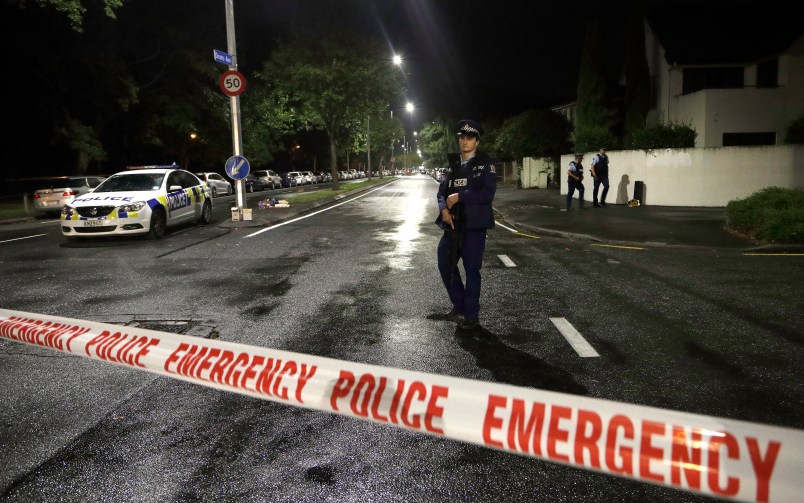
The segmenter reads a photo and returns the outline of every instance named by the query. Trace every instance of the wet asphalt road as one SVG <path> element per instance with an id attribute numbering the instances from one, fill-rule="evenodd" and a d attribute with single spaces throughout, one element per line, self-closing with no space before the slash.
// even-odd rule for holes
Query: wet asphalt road
<path id="1" fill-rule="evenodd" d="M 358 362 L 515 385 L 803 429 L 804 330 L 801 262 L 777 257 L 747 257 L 736 251 L 614 248 L 560 238 L 516 235 L 500 225 L 490 233 L 486 252 L 480 334 L 466 335 L 442 318 L 449 307 L 437 274 L 434 249 L 441 232 L 434 226 L 436 183 L 426 176 L 407 177 L 311 217 L 249 237 L 258 229 L 192 225 L 172 230 L 164 240 L 117 239 L 66 244 L 53 221 L 0 226 L 1 307 L 9 309 L 191 333 L 195 335 Z M 6 341 L 0 343 L 0 501 L 596 501 L 708 501 L 704 497 L 343 417 L 259 400 Z M 601 355 L 580 359 L 549 319 L 564 316 Z M 216 221 L 228 219 L 228 205 L 222 197 Z M 506 255 L 517 267 L 507 267 L 500 256 Z"/>

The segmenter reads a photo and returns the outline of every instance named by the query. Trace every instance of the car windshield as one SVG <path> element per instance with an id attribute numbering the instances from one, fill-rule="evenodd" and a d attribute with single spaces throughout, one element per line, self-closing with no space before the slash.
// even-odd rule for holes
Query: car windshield
<path id="1" fill-rule="evenodd" d="M 164 173 L 138 173 L 134 174 L 125 174 L 115 175 L 107 179 L 97 188 L 95 192 L 113 192 L 136 191 L 154 191 L 160 188 L 165 175 Z"/>

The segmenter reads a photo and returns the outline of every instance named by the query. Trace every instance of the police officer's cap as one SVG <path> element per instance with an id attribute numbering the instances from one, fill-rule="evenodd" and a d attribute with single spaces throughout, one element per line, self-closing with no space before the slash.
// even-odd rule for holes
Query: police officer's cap
<path id="1" fill-rule="evenodd" d="M 464 135 L 473 136 L 479 139 L 484 133 L 483 127 L 477 122 L 473 120 L 465 119 L 458 122 L 458 135 Z"/>

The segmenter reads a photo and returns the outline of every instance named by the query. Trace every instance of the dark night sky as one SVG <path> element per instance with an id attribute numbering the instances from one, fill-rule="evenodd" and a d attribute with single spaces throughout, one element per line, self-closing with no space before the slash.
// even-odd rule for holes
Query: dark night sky
<path id="1" fill-rule="evenodd" d="M 574 100 L 586 24 L 594 18 L 603 22 L 605 37 L 606 71 L 610 83 L 618 78 L 625 58 L 625 30 L 633 0 L 233 0 L 239 69 L 247 78 L 259 69 L 277 42 L 294 34 L 357 33 L 382 41 L 388 46 L 389 71 L 399 71 L 389 61 L 394 52 L 404 57 L 409 91 L 407 97 L 417 108 L 412 118 L 402 111 L 408 130 L 420 128 L 422 123 L 440 117 L 447 119 L 471 118 L 482 121 L 501 120 L 533 108 L 554 106 Z M 5 95 L 5 112 L 14 119 L 13 135 L 6 137 L 11 147 L 2 154 L 4 171 L 11 171 L 27 153 L 56 156 L 63 151 L 52 149 L 52 132 L 43 131 L 37 114 L 58 115 L 58 97 L 70 86 L 47 73 L 47 58 L 54 58 L 65 76 L 77 51 L 90 51 L 112 33 L 144 47 L 131 66 L 157 73 L 161 68 L 150 66 L 147 51 L 157 51 L 161 32 L 177 22 L 190 27 L 192 49 L 209 54 L 209 62 L 223 72 L 226 67 L 212 62 L 212 49 L 227 50 L 224 0 L 129 0 L 117 12 L 117 20 L 110 20 L 100 13 L 100 2 L 84 0 L 94 20 L 92 34 L 77 34 L 68 27 L 64 15 L 30 1 L 22 8 L 16 3 L 4 3 L 1 35 L 15 90 Z M 665 29 L 681 37 L 696 51 L 701 39 L 729 49 L 734 37 L 746 41 L 757 36 L 757 19 L 772 30 L 783 24 L 800 23 L 785 0 L 645 0 L 649 9 L 660 7 L 674 14 Z M 724 12 L 715 22 L 705 24 L 699 14 L 705 9 Z M 735 22 L 731 16 L 742 11 L 750 15 L 749 22 Z M 113 76 L 114 69 L 97 68 L 103 77 Z M 86 82 L 86 90 L 92 90 L 92 81 Z M 403 107 L 404 100 L 391 106 Z"/>
<path id="2" fill-rule="evenodd" d="M 239 59 L 242 63 L 268 33 L 283 33 L 287 30 L 322 30 L 335 28 L 345 31 L 358 31 L 386 42 L 389 54 L 397 53 L 403 56 L 408 77 L 409 100 L 415 104 L 423 120 L 442 114 L 449 117 L 468 116 L 478 117 L 511 115 L 534 107 L 555 105 L 575 98 L 575 85 L 583 42 L 585 21 L 593 16 L 603 18 L 606 29 L 606 47 L 610 56 L 610 77 L 616 78 L 624 55 L 625 0 L 602 2 L 579 0 L 548 1 L 518 0 L 304 0 L 270 2 L 251 0 L 235 0 L 234 5 Z"/>
<path id="3" fill-rule="evenodd" d="M 241 61 L 267 57 L 265 37 L 301 30 L 314 33 L 325 30 L 356 31 L 385 41 L 390 55 L 395 52 L 404 56 L 409 88 L 408 99 L 417 106 L 417 117 L 427 121 L 439 115 L 446 117 L 505 118 L 535 107 L 548 107 L 574 100 L 586 24 L 591 19 L 601 20 L 604 28 L 607 78 L 615 82 L 622 70 L 625 56 L 625 30 L 634 0 L 286 0 L 280 1 L 234 0 L 238 50 Z M 750 28 L 729 22 L 736 11 L 754 12 L 764 6 L 778 9 L 782 4 L 774 0 L 645 0 L 648 9 L 663 9 L 683 19 L 687 16 L 693 21 L 702 10 L 724 11 L 721 21 L 710 27 L 698 27 L 699 31 L 722 28 L 737 33 Z M 683 21 L 676 31 L 683 35 Z"/>

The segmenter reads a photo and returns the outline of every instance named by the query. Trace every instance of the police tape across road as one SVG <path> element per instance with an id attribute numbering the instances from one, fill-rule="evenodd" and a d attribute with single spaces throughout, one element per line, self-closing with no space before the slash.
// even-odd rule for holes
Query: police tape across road
<path id="1" fill-rule="evenodd" d="M 110 324 L 0 309 L 0 338 L 135 368 L 223 390 L 310 409 L 340 414 L 567 465 L 730 500 L 800 502 L 804 491 L 804 431 L 609 401 L 534 389 L 364 364 Z"/>

